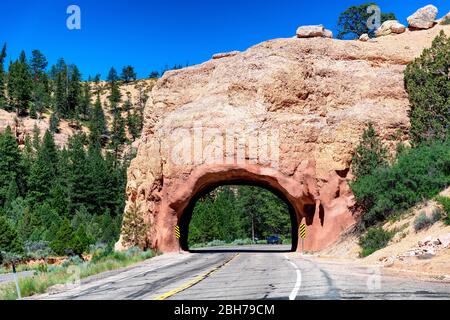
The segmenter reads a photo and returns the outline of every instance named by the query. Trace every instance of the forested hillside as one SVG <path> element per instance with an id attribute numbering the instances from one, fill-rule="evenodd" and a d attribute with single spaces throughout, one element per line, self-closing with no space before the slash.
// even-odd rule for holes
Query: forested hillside
<path id="1" fill-rule="evenodd" d="M 102 81 L 99 74 L 84 81 L 81 72 L 76 65 L 67 63 L 62 59 L 49 68 L 46 57 L 38 50 L 33 51 L 29 59 L 24 52 L 6 68 L 5 64 L 7 53 L 5 44 L 0 54 L 0 109 L 14 114 L 16 127 L 0 128 L 0 247 L 1 257 L 10 256 L 27 257 L 52 254 L 61 255 L 85 253 L 91 245 L 110 246 L 118 239 L 125 199 L 126 170 L 133 153 L 131 143 L 139 137 L 143 124 L 143 111 L 153 80 L 136 81 L 136 74 L 131 66 L 124 67 L 121 76 L 112 67 L 106 81 Z M 55 143 L 55 137 L 64 125 L 69 133 L 67 143 Z M 29 132 L 20 132 L 20 122 L 36 118 L 34 129 Z M 46 130 L 36 124 L 47 123 Z"/>

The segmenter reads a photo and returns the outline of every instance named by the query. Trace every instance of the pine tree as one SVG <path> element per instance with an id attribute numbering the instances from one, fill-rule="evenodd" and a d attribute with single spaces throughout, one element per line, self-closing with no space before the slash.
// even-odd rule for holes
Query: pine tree
<path id="1" fill-rule="evenodd" d="M 58 174 L 50 191 L 50 195 L 49 202 L 52 208 L 56 211 L 59 216 L 68 216 L 69 198 L 69 179 L 71 170 L 70 163 L 70 156 L 68 150 L 64 147 L 59 153 L 58 161 L 57 166 L 57 170 Z"/>
<path id="2" fill-rule="evenodd" d="M 136 72 L 134 71 L 134 67 L 133 67 L 129 65 L 127 66 L 125 66 L 122 70 L 121 78 L 127 83 L 128 83 L 133 80 L 136 80 L 137 76 Z"/>
<path id="3" fill-rule="evenodd" d="M 123 239 L 124 243 L 128 245 L 138 246 L 139 247 L 143 245 L 145 238 L 145 226 L 141 211 L 140 210 L 140 206 L 135 203 L 132 203 L 124 215 L 123 222 L 123 231 L 122 229 Z"/>
<path id="4" fill-rule="evenodd" d="M 55 82 L 55 95 L 54 93 L 55 106 L 54 111 L 59 115 L 63 117 L 68 117 L 69 112 L 68 101 L 68 68 L 63 59 L 60 59 L 56 65 L 52 67 L 52 69 L 50 73 Z"/>
<path id="5" fill-rule="evenodd" d="M 7 102 L 6 91 L 5 80 L 6 80 L 4 68 L 4 60 L 6 57 L 6 43 L 5 43 L 0 53 L 0 109 L 7 109 Z"/>
<path id="6" fill-rule="evenodd" d="M 76 65 L 72 65 L 70 68 L 70 78 L 68 86 L 67 105 L 68 108 L 67 117 L 73 119 L 77 120 L 80 118 L 81 110 L 81 95 L 82 91 L 81 80 L 81 73 Z"/>
<path id="7" fill-rule="evenodd" d="M 119 104 L 121 100 L 121 95 L 119 86 L 118 82 L 118 78 L 116 70 L 112 67 L 111 69 L 108 76 L 108 80 L 110 84 L 110 90 L 111 92 L 109 97 L 110 105 L 111 109 L 114 114 L 119 112 Z"/>
<path id="8" fill-rule="evenodd" d="M 90 138 L 91 144 L 97 144 L 97 143 L 101 144 L 102 139 L 102 135 L 107 133 L 105 116 L 102 108 L 100 99 L 100 95 L 98 93 L 94 107 L 92 111 L 89 123 L 90 134 Z"/>
<path id="9" fill-rule="evenodd" d="M 118 157 L 121 146 L 127 142 L 127 140 L 125 130 L 125 120 L 124 120 L 119 112 L 115 112 L 113 116 L 112 130 L 111 135 L 111 147 L 114 151 L 114 154 L 116 158 Z"/>
<path id="10" fill-rule="evenodd" d="M 56 111 L 51 114 L 49 126 L 49 131 L 52 133 L 59 133 L 59 124 L 60 120 Z"/>
<path id="11" fill-rule="evenodd" d="M 69 211 L 70 215 L 74 215 L 77 209 L 78 211 L 82 205 L 89 204 L 96 199 L 90 199 L 88 194 L 90 189 L 89 168 L 84 147 L 84 138 L 80 135 L 76 135 L 71 137 L 68 150 L 69 156 L 69 167 L 70 171 L 68 179 L 69 191 Z"/>
<path id="12" fill-rule="evenodd" d="M 17 186 L 24 186 L 23 182 L 21 178 L 22 173 L 21 160 L 21 154 L 17 143 L 10 127 L 8 126 L 4 133 L 0 134 L 0 207 L 4 205 L 9 191 L 11 181 L 15 181 Z"/>
<path id="13" fill-rule="evenodd" d="M 143 121 L 138 111 L 134 111 L 132 114 L 130 111 L 127 114 L 127 121 L 128 131 L 134 140 L 138 138 L 139 137 L 142 130 Z"/>
<path id="14" fill-rule="evenodd" d="M 28 110 L 29 106 L 31 102 L 32 94 L 32 79 L 28 64 L 27 65 L 25 53 L 22 51 L 20 58 L 10 65 L 9 73 L 8 86 L 8 90 L 10 99 L 13 106 L 16 110 L 17 116 L 21 115 Z"/>
<path id="15" fill-rule="evenodd" d="M 31 200 L 35 202 L 42 202 L 48 198 L 57 176 L 58 152 L 52 134 L 48 131 L 46 131 L 42 144 L 38 149 L 36 159 L 32 165 L 28 179 L 28 186 L 29 190 L 28 195 Z"/>
<path id="16" fill-rule="evenodd" d="M 378 136 L 374 128 L 372 123 L 369 123 L 368 128 L 364 132 L 361 139 L 360 143 L 356 149 L 352 161 L 352 166 L 353 174 L 358 178 L 367 175 L 371 174 L 375 169 L 382 166 L 387 165 L 387 157 L 388 153 L 387 150 Z"/>
<path id="17" fill-rule="evenodd" d="M 90 84 L 89 82 L 85 82 L 82 86 L 82 95 L 80 103 L 80 108 L 79 110 L 81 119 L 86 120 L 87 120 L 89 115 L 91 112 L 91 93 Z"/>
<path id="18" fill-rule="evenodd" d="M 17 233 L 17 232 L 11 223 L 4 216 L 0 216 L 0 263 L 4 262 L 3 261 L 4 253 L 8 254 L 10 253 L 15 254 L 19 254 L 23 253 L 23 245 L 20 238 Z"/>
<path id="19" fill-rule="evenodd" d="M 32 103 L 30 112 L 30 116 L 34 116 L 37 117 L 37 114 L 43 112 L 44 108 L 48 106 L 50 102 L 49 87 L 48 78 L 46 73 L 46 69 L 48 65 L 46 57 L 38 50 L 32 50 L 32 57 L 30 61 L 30 69 L 33 80 Z"/>
<path id="20" fill-rule="evenodd" d="M 90 144 L 87 155 L 87 162 L 89 163 L 88 172 L 89 186 L 85 193 L 89 199 L 96 199 L 89 204 L 89 212 L 97 212 L 99 213 L 104 212 L 105 209 L 114 210 L 116 203 L 116 194 L 114 193 L 115 187 L 114 175 L 110 171 L 106 161 L 102 155 L 102 151 L 99 144 L 95 145 Z"/>
<path id="21" fill-rule="evenodd" d="M 48 65 L 48 62 L 45 56 L 38 50 L 33 50 L 32 53 L 32 57 L 30 61 L 30 67 L 32 76 L 35 81 L 41 81 L 45 74 L 45 71 Z"/>

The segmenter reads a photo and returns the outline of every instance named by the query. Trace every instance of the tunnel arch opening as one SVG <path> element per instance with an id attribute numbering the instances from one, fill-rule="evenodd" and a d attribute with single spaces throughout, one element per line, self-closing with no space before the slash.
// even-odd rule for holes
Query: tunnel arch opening
<path id="1" fill-rule="evenodd" d="M 230 179 L 222 181 L 218 181 L 207 185 L 198 190 L 192 197 L 186 207 L 180 215 L 178 224 L 181 231 L 181 236 L 179 240 L 180 248 L 185 251 L 190 251 L 189 242 L 189 229 L 193 216 L 195 207 L 198 201 L 218 188 L 224 186 L 247 186 L 265 189 L 273 194 L 287 206 L 290 221 L 291 231 L 291 251 L 297 251 L 298 243 L 298 234 L 297 230 L 299 224 L 297 212 L 292 204 L 283 192 L 267 183 L 241 178 L 234 179 Z"/>

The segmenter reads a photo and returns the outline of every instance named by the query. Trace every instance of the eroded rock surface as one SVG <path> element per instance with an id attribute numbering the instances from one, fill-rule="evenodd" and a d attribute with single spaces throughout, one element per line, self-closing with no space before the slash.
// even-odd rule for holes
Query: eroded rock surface
<path id="1" fill-rule="evenodd" d="M 146 108 L 146 123 L 137 154 L 128 171 L 127 208 L 133 203 L 138 203 L 148 228 L 144 246 L 156 248 L 164 252 L 179 250 L 179 241 L 175 236 L 174 227 L 182 222 L 197 196 L 215 186 L 225 183 L 252 183 L 276 190 L 293 208 L 298 221 L 308 224 L 306 250 L 319 250 L 333 244 L 341 234 L 353 226 L 358 217 L 352 210 L 354 199 L 348 184 L 351 175 L 350 168 L 353 151 L 368 122 L 373 122 L 384 141 L 395 150 L 396 139 L 408 140 L 408 99 L 404 87 L 403 72 L 407 64 L 422 52 L 442 29 L 449 33 L 449 26 L 437 26 L 429 30 L 379 38 L 376 43 L 356 41 L 343 41 L 324 38 L 296 39 L 278 39 L 265 42 L 225 59 L 214 59 L 199 65 L 168 72 L 155 85 Z M 131 245 L 118 240 L 117 249 Z M 186 226 L 182 226 L 182 234 L 187 232 Z"/>

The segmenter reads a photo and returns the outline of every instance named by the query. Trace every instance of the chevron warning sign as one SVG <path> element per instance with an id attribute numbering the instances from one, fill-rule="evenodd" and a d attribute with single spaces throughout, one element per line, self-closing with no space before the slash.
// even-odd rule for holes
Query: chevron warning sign
<path id="1" fill-rule="evenodd" d="M 180 231 L 180 227 L 177 225 L 175 228 L 175 235 L 177 239 L 180 239 L 181 235 Z"/>
<path id="2" fill-rule="evenodd" d="M 303 239 L 307 238 L 306 237 L 306 226 L 305 224 L 301 224 L 299 228 L 299 236 Z"/>

